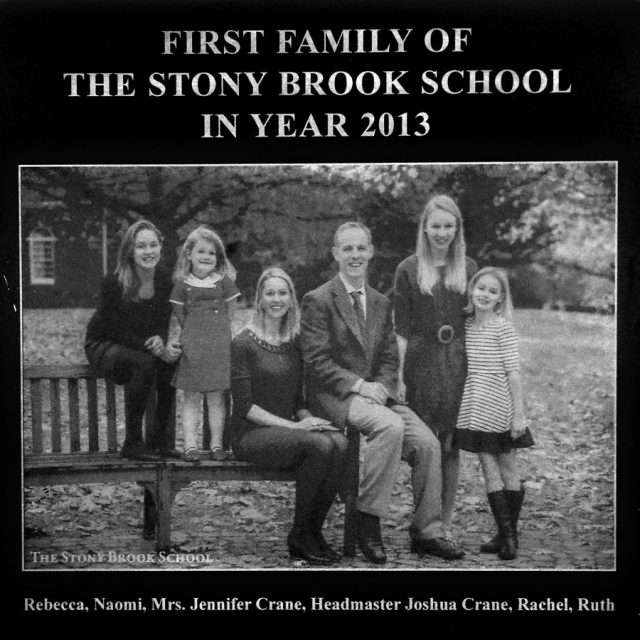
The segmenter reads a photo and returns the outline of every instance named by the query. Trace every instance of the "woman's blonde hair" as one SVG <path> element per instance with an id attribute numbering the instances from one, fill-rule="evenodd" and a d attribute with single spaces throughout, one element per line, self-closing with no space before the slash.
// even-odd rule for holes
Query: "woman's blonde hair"
<path id="1" fill-rule="evenodd" d="M 198 240 L 204 240 L 213 244 L 216 250 L 216 265 L 214 270 L 221 275 L 226 275 L 235 281 L 236 276 L 236 270 L 227 258 L 225 247 L 219 235 L 212 230 L 204 226 L 199 226 L 190 233 L 182 246 L 174 272 L 173 279 L 177 282 L 181 282 L 185 280 L 191 272 L 191 268 L 190 253 Z"/>
<path id="2" fill-rule="evenodd" d="M 129 226 L 123 237 L 118 251 L 116 263 L 115 274 L 122 289 L 122 297 L 125 299 L 133 299 L 137 297 L 141 285 L 141 281 L 135 268 L 134 256 L 136 236 L 140 232 L 146 230 L 152 231 L 158 237 L 158 242 L 162 245 L 163 239 L 162 235 L 156 226 L 149 221 L 144 219 L 136 222 Z"/>
<path id="3" fill-rule="evenodd" d="M 286 315 L 282 318 L 280 326 L 279 335 L 280 339 L 284 342 L 292 341 L 299 332 L 300 313 L 295 288 L 292 280 L 288 274 L 282 269 L 277 267 L 272 267 L 265 270 L 261 275 L 258 281 L 255 295 L 253 316 L 250 327 L 259 338 L 265 339 L 266 333 L 266 315 L 261 303 L 261 299 L 266 283 L 269 278 L 279 278 L 286 282 L 288 287 L 291 300 L 291 305 Z"/>
<path id="4" fill-rule="evenodd" d="M 496 267 L 489 266 L 479 270 L 471 279 L 468 286 L 468 304 L 465 308 L 466 313 L 475 314 L 475 308 L 472 299 L 472 295 L 473 289 L 480 278 L 486 275 L 492 276 L 500 283 L 502 290 L 502 295 L 500 300 L 496 305 L 494 309 L 495 313 L 502 316 L 511 321 L 513 316 L 513 307 L 509 284 L 508 277 L 505 271 Z"/>
<path id="5" fill-rule="evenodd" d="M 421 216 L 418 228 L 416 248 L 416 254 L 418 261 L 417 274 L 418 284 L 422 293 L 431 295 L 433 287 L 438 279 L 438 273 L 430 243 L 425 232 L 425 227 L 431 214 L 437 211 L 442 211 L 451 215 L 456 219 L 456 229 L 454 238 L 448 250 L 445 263 L 445 269 L 444 286 L 451 290 L 461 293 L 465 293 L 467 281 L 466 262 L 466 247 L 464 237 L 463 222 L 460 210 L 455 202 L 449 197 L 445 195 L 435 195 L 428 201 Z"/>

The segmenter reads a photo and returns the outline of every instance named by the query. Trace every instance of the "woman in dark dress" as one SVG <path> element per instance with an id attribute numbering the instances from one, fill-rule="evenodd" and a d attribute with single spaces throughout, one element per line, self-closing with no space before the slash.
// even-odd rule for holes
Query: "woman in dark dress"
<path id="1" fill-rule="evenodd" d="M 293 469 L 296 473 L 296 492 L 294 522 L 287 540 L 291 557 L 303 559 L 314 564 L 329 564 L 339 560 L 339 556 L 328 544 L 321 533 L 324 521 L 336 495 L 343 474 L 346 458 L 347 441 L 344 435 L 326 420 L 312 416 L 304 406 L 303 395 L 302 355 L 299 346 L 299 312 L 292 280 L 282 269 L 272 268 L 262 273 L 257 286 L 254 317 L 250 325 L 233 339 L 231 354 L 231 385 L 233 401 L 233 448 L 236 458 L 272 468 Z"/>
<path id="2" fill-rule="evenodd" d="M 443 511 L 443 525 L 446 532 L 450 527 L 453 514 L 459 473 L 459 452 L 451 446 L 465 381 L 467 365 L 464 342 L 464 329 L 467 282 L 477 269 L 475 262 L 466 256 L 462 217 L 456 203 L 446 195 L 436 195 L 429 200 L 421 217 L 418 229 L 416 253 L 401 262 L 396 271 L 394 302 L 395 321 L 400 357 L 399 394 L 434 432 L 441 442 L 443 483 L 442 495 Z"/>
<path id="3" fill-rule="evenodd" d="M 170 273 L 158 266 L 162 248 L 162 235 L 150 221 L 140 220 L 129 227 L 124 236 L 119 250 L 115 273 L 104 277 L 98 308 L 89 323 L 86 334 L 85 351 L 87 358 L 94 368 L 117 384 L 123 384 L 125 389 L 125 411 L 126 433 L 121 452 L 122 457 L 144 460 L 158 459 L 159 455 L 179 457 L 179 453 L 173 449 L 173 434 L 167 434 L 168 419 L 175 393 L 170 383 L 174 367 L 171 363 L 176 360 L 179 353 L 172 347 L 165 347 L 171 312 L 169 300 L 172 284 Z M 144 443 L 142 435 L 142 424 L 148 396 L 155 382 L 157 394 L 156 424 Z"/>

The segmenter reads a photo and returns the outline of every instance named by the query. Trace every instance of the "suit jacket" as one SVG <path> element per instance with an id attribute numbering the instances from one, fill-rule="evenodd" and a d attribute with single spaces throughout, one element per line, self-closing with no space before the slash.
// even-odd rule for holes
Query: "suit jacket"
<path id="1" fill-rule="evenodd" d="M 336 425 L 344 428 L 355 383 L 360 379 L 384 384 L 391 396 L 395 398 L 397 383 L 398 359 L 396 339 L 393 327 L 391 302 L 387 297 L 366 285 L 366 322 L 368 333 L 367 341 L 361 334 L 353 303 L 340 278 L 336 276 L 330 281 L 305 295 L 301 304 L 301 341 L 304 363 L 307 399 L 311 413 L 329 420 Z"/>

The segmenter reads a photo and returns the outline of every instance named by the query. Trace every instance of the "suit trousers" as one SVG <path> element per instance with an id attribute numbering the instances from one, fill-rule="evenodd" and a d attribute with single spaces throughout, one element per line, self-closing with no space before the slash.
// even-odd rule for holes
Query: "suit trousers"
<path id="1" fill-rule="evenodd" d="M 363 438 L 363 460 L 359 494 L 357 504 L 360 511 L 382 517 L 387 515 L 399 469 L 401 459 L 407 461 L 412 469 L 412 485 L 415 511 L 410 533 L 413 538 L 424 540 L 443 536 L 441 491 L 442 487 L 440 443 L 434 434 L 420 418 L 406 406 L 396 404 L 389 407 L 376 404 L 356 394 L 350 404 L 347 421 L 349 425 L 357 429 Z"/>

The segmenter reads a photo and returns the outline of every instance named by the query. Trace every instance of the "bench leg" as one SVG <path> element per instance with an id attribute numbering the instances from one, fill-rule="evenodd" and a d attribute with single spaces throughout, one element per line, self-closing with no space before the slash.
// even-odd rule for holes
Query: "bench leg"
<path id="1" fill-rule="evenodd" d="M 157 490 L 157 503 L 158 520 L 156 543 L 156 551 L 169 551 L 171 544 L 171 511 L 174 497 L 177 492 L 173 490 L 168 467 L 164 465 L 158 465 Z"/>
<path id="2" fill-rule="evenodd" d="M 144 493 L 143 514 L 143 531 L 142 535 L 145 540 L 152 540 L 156 538 L 157 525 L 158 523 L 157 509 L 153 490 L 148 483 L 144 483 L 143 486 Z"/>
<path id="3" fill-rule="evenodd" d="M 143 520 L 143 538 L 156 540 L 156 551 L 169 551 L 171 546 L 171 511 L 174 499 L 182 485 L 171 480 L 170 465 L 157 465 L 157 478 L 155 482 L 142 482 L 144 489 Z"/>
<path id="4" fill-rule="evenodd" d="M 348 437 L 347 460 L 345 474 L 345 480 L 343 490 L 343 497 L 345 505 L 345 517 L 343 551 L 343 556 L 350 557 L 356 556 L 357 519 L 356 521 L 357 503 L 357 499 L 359 487 L 359 459 L 360 437 L 358 432 L 350 429 L 348 432 Z"/>

